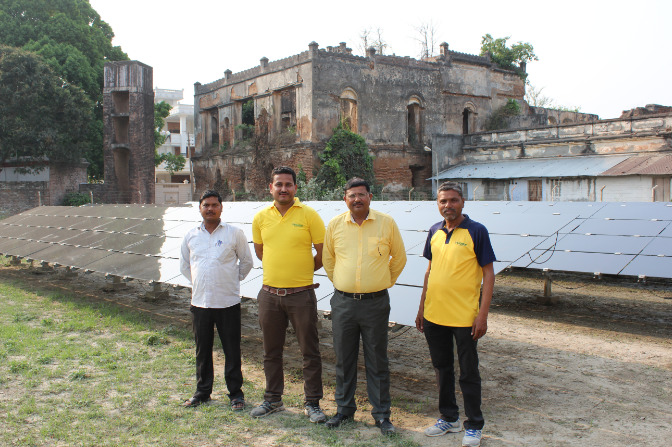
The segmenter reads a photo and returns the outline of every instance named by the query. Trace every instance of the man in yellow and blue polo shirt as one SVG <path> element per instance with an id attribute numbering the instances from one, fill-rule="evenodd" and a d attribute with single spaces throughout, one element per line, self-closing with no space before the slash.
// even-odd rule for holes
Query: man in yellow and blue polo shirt
<path id="1" fill-rule="evenodd" d="M 433 365 L 436 370 L 439 384 L 439 406 L 440 416 L 436 424 L 424 430 L 427 436 L 438 436 L 451 432 L 461 432 L 455 389 L 453 337 L 457 346 L 460 374 L 459 381 L 464 401 L 464 408 L 467 419 L 463 422 L 466 432 L 462 442 L 463 446 L 475 447 L 480 445 L 484 420 L 481 408 L 481 380 L 478 367 L 477 340 L 487 332 L 487 318 L 494 285 L 494 254 L 487 229 L 481 224 L 470 219 L 468 215 L 462 214 L 464 199 L 461 188 L 457 183 L 445 182 L 438 188 L 437 199 L 439 211 L 444 219 L 430 228 L 423 256 L 429 260 L 416 322 L 417 329 L 425 334 Z"/>
<path id="2" fill-rule="evenodd" d="M 312 423 L 325 422 L 326 417 L 318 405 L 323 395 L 322 368 L 317 325 L 317 302 L 314 289 L 319 285 L 313 284 L 313 272 L 322 267 L 322 249 L 325 231 L 324 223 L 315 210 L 303 204 L 294 196 L 297 190 L 295 171 L 288 167 L 277 167 L 272 172 L 272 181 L 269 187 L 274 203 L 260 211 L 254 217 L 252 226 L 254 247 L 257 256 L 263 263 L 263 285 L 258 295 L 258 307 L 259 321 L 263 334 L 265 385 L 264 403 L 250 411 L 253 417 L 263 417 L 284 409 L 282 398 L 284 389 L 283 350 L 288 322 L 294 328 L 303 358 L 303 368 L 305 403 L 304 411 Z M 314 257 L 312 252 L 314 246 L 316 253 Z"/>

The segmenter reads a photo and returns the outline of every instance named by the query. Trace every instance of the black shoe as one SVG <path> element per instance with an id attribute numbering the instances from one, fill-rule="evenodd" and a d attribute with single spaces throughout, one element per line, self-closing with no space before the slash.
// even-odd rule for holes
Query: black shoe
<path id="1" fill-rule="evenodd" d="M 353 417 L 351 416 L 340 413 L 337 413 L 337 414 L 327 421 L 325 424 L 326 427 L 331 429 L 333 428 L 337 428 L 342 424 L 353 421 Z"/>
<path id="2" fill-rule="evenodd" d="M 396 433 L 396 430 L 389 418 L 383 418 L 385 419 L 377 420 L 375 421 L 375 425 L 380 428 L 382 434 L 385 435 L 390 435 Z"/>

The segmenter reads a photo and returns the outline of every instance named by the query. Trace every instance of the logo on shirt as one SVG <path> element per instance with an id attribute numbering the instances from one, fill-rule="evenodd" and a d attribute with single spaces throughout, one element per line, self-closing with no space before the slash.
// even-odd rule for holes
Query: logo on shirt
<path id="1" fill-rule="evenodd" d="M 303 228 L 303 225 L 298 223 L 295 223 L 291 224 L 295 227 L 298 227 Z"/>
<path id="2" fill-rule="evenodd" d="M 466 246 L 464 247 L 468 246 L 468 244 L 463 242 L 455 241 L 455 244 L 462 246 Z"/>
<path id="3" fill-rule="evenodd" d="M 215 247 L 221 247 L 223 243 L 223 241 L 222 240 L 218 240 L 215 245 L 217 246 Z"/>

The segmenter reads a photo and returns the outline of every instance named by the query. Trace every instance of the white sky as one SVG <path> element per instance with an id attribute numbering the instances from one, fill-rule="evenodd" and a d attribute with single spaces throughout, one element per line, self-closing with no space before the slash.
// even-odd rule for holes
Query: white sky
<path id="1" fill-rule="evenodd" d="M 221 78 L 226 68 L 236 72 L 257 66 L 262 56 L 274 61 L 305 51 L 312 40 L 324 48 L 344 42 L 359 55 L 360 35 L 364 28 L 380 28 L 392 54 L 417 57 L 420 50 L 415 29 L 423 23 L 433 23 L 437 32 L 437 43 L 447 42 L 453 51 L 478 55 L 482 36 L 489 32 L 495 38 L 512 36 L 508 43 L 531 42 L 539 59 L 528 64 L 529 82 L 558 105 L 580 107 L 582 112 L 598 114 L 602 118 L 616 118 L 624 110 L 653 103 L 672 106 L 672 3 L 668 0 L 567 0 L 563 2 L 468 0 L 387 0 L 340 0 L 329 2 L 202 0 L 89 0 L 92 6 L 115 31 L 114 45 L 120 45 L 130 58 L 153 66 L 155 88 L 185 89 L 185 103 L 193 104 L 193 86 L 194 82 L 209 83 Z"/>

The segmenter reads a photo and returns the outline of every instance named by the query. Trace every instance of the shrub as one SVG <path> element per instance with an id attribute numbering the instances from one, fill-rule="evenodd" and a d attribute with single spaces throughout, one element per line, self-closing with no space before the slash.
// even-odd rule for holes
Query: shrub
<path id="1" fill-rule="evenodd" d="M 78 192 L 72 192 L 66 194 L 63 200 L 63 206 L 79 206 L 91 203 L 91 198 L 89 194 L 82 193 Z"/>

